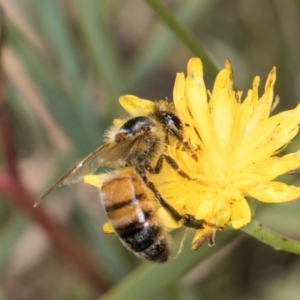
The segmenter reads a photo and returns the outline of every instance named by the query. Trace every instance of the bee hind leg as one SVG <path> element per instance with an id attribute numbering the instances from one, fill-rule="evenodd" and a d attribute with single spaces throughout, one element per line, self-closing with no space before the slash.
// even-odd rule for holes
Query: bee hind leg
<path id="1" fill-rule="evenodd" d="M 138 172 L 139 174 L 142 178 L 146 185 L 154 194 L 156 198 L 160 204 L 172 217 L 176 222 L 182 226 L 189 228 L 196 229 L 200 229 L 204 228 L 204 225 L 208 225 L 214 227 L 218 227 L 217 225 L 211 224 L 207 222 L 204 220 L 198 220 L 193 216 L 189 214 L 184 214 L 182 215 L 177 211 L 168 203 L 165 201 L 153 183 L 149 181 L 147 177 L 144 172 Z"/>
<path id="2" fill-rule="evenodd" d="M 203 220 L 196 219 L 193 215 L 187 214 L 182 215 L 177 211 L 168 203 L 165 201 L 153 183 L 149 181 L 144 171 L 140 170 L 137 170 L 139 174 L 142 178 L 146 185 L 154 194 L 156 198 L 162 207 L 168 211 L 168 212 L 176 222 L 182 226 L 193 229 L 203 229 L 205 225 L 209 226 L 216 229 L 224 230 L 224 227 L 213 224 Z M 153 174 L 159 174 L 162 168 L 163 160 L 166 160 L 169 165 L 183 177 L 189 179 L 194 180 L 187 175 L 187 174 L 180 170 L 178 165 L 174 159 L 169 156 L 163 154 L 160 157 L 155 167 L 153 169 L 149 164 L 145 163 L 146 170 Z"/>
<path id="3" fill-rule="evenodd" d="M 167 211 L 177 223 L 180 223 L 180 221 L 182 218 L 180 214 L 170 205 L 164 200 L 159 192 L 156 188 L 155 185 L 146 178 L 144 181 L 146 185 L 154 194 L 156 198 L 162 207 L 167 210 Z"/>
<path id="4" fill-rule="evenodd" d="M 198 230 L 199 229 L 203 229 L 205 225 L 210 226 L 210 227 L 215 229 L 224 230 L 224 227 L 213 224 L 208 222 L 204 220 L 199 220 L 197 219 L 193 216 L 189 214 L 181 214 L 173 208 L 170 204 L 165 201 L 161 195 L 152 182 L 148 181 L 147 177 L 142 177 L 143 179 L 148 188 L 153 192 L 156 198 L 160 204 L 171 216 L 177 223 L 184 227 L 185 227 Z"/>

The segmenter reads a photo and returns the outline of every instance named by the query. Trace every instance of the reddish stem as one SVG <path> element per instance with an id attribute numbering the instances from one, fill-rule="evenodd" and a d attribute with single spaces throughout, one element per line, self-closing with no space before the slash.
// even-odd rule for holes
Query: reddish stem
<path id="1" fill-rule="evenodd" d="M 8 109 L 6 105 L 1 99 L 3 99 L 3 96 L 1 94 L 2 91 L 1 84 L 0 82 L 0 129 L 1 131 L 0 133 L 2 141 L 3 152 L 4 158 L 6 162 L 9 174 L 13 177 L 17 179 L 19 177 L 18 174 L 16 166 L 16 157 L 15 150 L 13 145 L 12 136 L 10 132 L 11 127 L 9 123 L 8 113 Z M 1 83 L 2 79 L 2 75 L 0 71 L 0 81 Z"/>
<path id="2" fill-rule="evenodd" d="M 9 118 L 8 109 L 5 101 L 4 92 L 4 87 L 2 63 L 2 48 L 4 37 L 4 28 L 3 24 L 4 20 L 4 14 L 2 9 L 0 6 L 0 127 L 1 133 L 0 131 L 2 141 L 3 153 L 9 172 L 14 178 L 18 178 L 18 174 L 16 166 L 16 158 L 14 145 L 12 140 L 12 136 L 10 130 Z"/>

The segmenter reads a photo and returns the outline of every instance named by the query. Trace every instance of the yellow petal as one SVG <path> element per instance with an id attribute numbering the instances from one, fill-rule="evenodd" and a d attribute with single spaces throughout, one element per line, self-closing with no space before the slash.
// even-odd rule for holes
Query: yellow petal
<path id="1" fill-rule="evenodd" d="M 103 176 L 104 178 L 105 174 L 99 174 L 97 175 L 87 175 L 83 177 L 83 182 L 87 184 L 89 184 L 96 187 L 100 189 L 102 187 L 103 181 Z"/>
<path id="2" fill-rule="evenodd" d="M 266 159 L 268 157 L 275 154 L 277 150 L 285 146 L 298 132 L 298 125 L 300 122 L 300 106 L 298 105 L 296 109 L 290 111 L 286 111 L 272 117 L 262 122 L 258 127 L 254 129 L 245 137 L 240 145 L 237 153 L 235 153 L 235 161 L 232 166 L 233 169 L 243 169 L 255 161 L 258 164 L 263 163 Z"/>
<path id="3" fill-rule="evenodd" d="M 192 58 L 188 63 L 186 83 L 185 84 L 186 104 L 189 109 L 195 125 L 204 143 L 211 140 L 211 134 L 209 129 L 211 128 L 210 123 L 208 110 L 207 95 L 205 84 L 203 80 L 203 68 L 201 60 L 198 58 Z"/>
<path id="4" fill-rule="evenodd" d="M 287 202 L 295 199 L 299 197 L 300 197 L 300 188 L 295 186 L 285 184 L 280 182 L 273 181 L 265 184 L 261 184 L 256 188 L 249 190 L 248 193 L 250 196 L 260 201 L 267 203 L 274 203 Z"/>
<path id="5" fill-rule="evenodd" d="M 244 137 L 247 136 L 247 130 L 253 128 L 259 120 L 259 117 L 256 112 L 256 108 L 258 101 L 258 87 L 260 79 L 256 77 L 253 83 L 253 89 L 249 90 L 245 100 L 242 103 L 240 99 L 241 97 L 241 93 L 237 94 L 239 95 L 238 101 L 239 105 L 237 106 L 234 120 L 232 130 L 231 141 L 232 145 L 231 147 L 232 151 L 232 155 L 234 158 L 237 154 L 240 146 L 243 141 Z"/>
<path id="6" fill-rule="evenodd" d="M 189 100 L 189 105 L 191 105 L 191 113 L 196 115 L 200 112 L 203 107 L 206 107 L 207 103 L 207 99 L 206 88 L 203 79 L 203 68 L 201 60 L 198 58 L 192 58 L 188 63 L 187 72 L 186 87 L 187 93 Z"/>
<path id="7" fill-rule="evenodd" d="M 229 60 L 227 58 L 225 61 L 225 65 L 223 70 L 219 72 L 215 81 L 215 82 L 212 94 L 213 96 L 217 96 L 214 94 L 220 89 L 224 89 L 230 91 L 228 92 L 232 92 L 233 82 L 233 72 L 231 64 Z"/>
<path id="8" fill-rule="evenodd" d="M 300 155 L 299 151 L 297 152 L 288 154 L 282 157 L 272 157 L 257 165 L 256 172 L 261 174 L 261 176 L 265 176 L 265 181 L 262 177 L 259 181 L 259 182 L 264 183 L 273 179 L 292 170 L 298 169 L 300 166 Z M 247 172 L 251 172 L 249 168 L 244 171 Z"/>
<path id="9" fill-rule="evenodd" d="M 114 229 L 111 223 L 109 222 L 105 222 L 107 223 L 104 223 L 102 227 L 102 231 L 106 234 L 111 234 L 115 233 Z"/>
<path id="10" fill-rule="evenodd" d="M 274 86 L 276 79 L 276 69 L 277 68 L 273 67 L 268 76 L 265 86 L 265 91 L 262 97 L 260 98 L 259 103 L 258 110 L 262 112 L 262 117 L 264 118 L 268 118 L 270 114 L 274 96 Z"/>
<path id="11" fill-rule="evenodd" d="M 135 96 L 129 95 L 124 95 L 119 98 L 119 101 L 121 105 L 130 115 L 134 117 L 136 116 L 145 115 L 150 113 L 154 110 L 155 102 L 143 99 L 141 99 Z"/>
<path id="12" fill-rule="evenodd" d="M 212 121 L 214 128 L 214 133 L 213 140 L 214 145 L 218 147 L 218 151 L 222 153 L 224 157 L 227 157 L 230 149 L 229 144 L 231 136 L 232 128 L 234 121 L 235 113 L 237 104 L 235 94 L 232 89 L 232 77 L 233 79 L 232 69 L 229 61 L 227 60 L 225 63 L 225 67 L 218 75 L 216 79 L 212 95 L 209 103 Z"/>
<path id="13" fill-rule="evenodd" d="M 228 204 L 228 202 L 224 196 L 215 191 L 216 192 L 206 192 L 201 194 L 201 196 L 197 202 L 197 206 L 194 210 L 193 214 L 195 215 L 197 220 L 205 220 L 210 223 L 218 224 L 220 226 L 226 225 L 230 221 L 231 211 L 231 205 Z"/>
<path id="14" fill-rule="evenodd" d="M 113 125 L 118 127 L 122 127 L 121 126 L 124 122 L 124 120 L 120 119 L 114 119 L 113 121 Z"/>
<path id="15" fill-rule="evenodd" d="M 188 106 L 186 105 L 185 92 L 185 78 L 183 73 L 177 73 L 173 90 L 173 97 L 174 105 L 177 111 L 180 112 L 183 118 L 188 121 L 189 117 Z"/>
<path id="16" fill-rule="evenodd" d="M 166 210 L 161 207 L 157 210 L 157 215 L 159 219 L 160 220 L 162 225 L 168 229 L 174 229 L 179 227 L 178 223 L 176 222 L 175 221 Z"/>
<path id="17" fill-rule="evenodd" d="M 251 218 L 251 212 L 248 204 L 246 200 L 244 199 L 240 199 L 235 201 L 234 202 L 231 209 L 231 219 L 232 227 L 236 229 L 238 229 L 250 222 Z"/>

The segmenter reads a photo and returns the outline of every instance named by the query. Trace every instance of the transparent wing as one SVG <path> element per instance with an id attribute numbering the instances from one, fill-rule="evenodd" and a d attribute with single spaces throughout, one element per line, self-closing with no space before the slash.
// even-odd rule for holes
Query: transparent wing
<path id="1" fill-rule="evenodd" d="M 134 141 L 132 140 L 125 140 L 120 143 L 116 144 L 112 143 L 108 143 L 101 146 L 94 151 L 77 164 L 67 172 L 48 189 L 37 201 L 34 205 L 34 208 L 43 201 L 53 190 L 62 185 L 80 182 L 86 175 L 92 174 L 102 165 L 113 167 L 118 167 L 130 151 L 133 145 Z"/>

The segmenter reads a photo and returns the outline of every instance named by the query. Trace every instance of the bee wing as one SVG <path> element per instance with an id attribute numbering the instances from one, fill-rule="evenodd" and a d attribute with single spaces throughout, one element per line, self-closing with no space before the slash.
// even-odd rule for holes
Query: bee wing
<path id="1" fill-rule="evenodd" d="M 111 143 L 104 144 L 95 150 L 72 168 L 67 172 L 59 179 L 38 199 L 34 205 L 34 208 L 43 201 L 53 190 L 62 185 L 80 182 L 84 176 L 94 173 L 101 165 L 116 167 L 120 166 L 122 161 L 126 156 L 130 150 L 133 145 L 134 141 L 130 140 L 125 140 L 117 144 Z"/>

